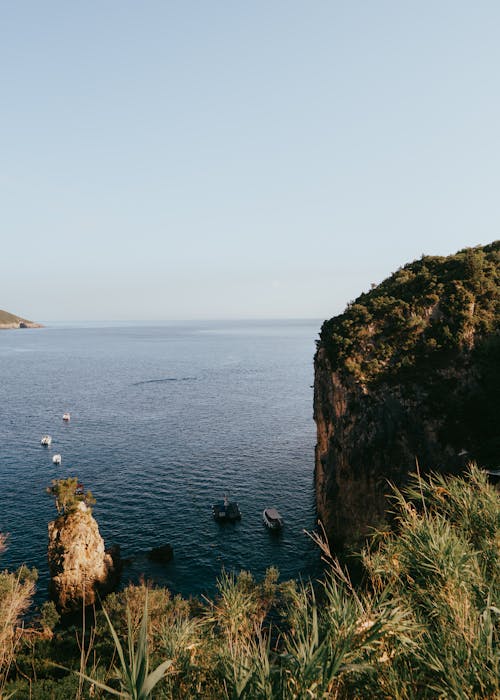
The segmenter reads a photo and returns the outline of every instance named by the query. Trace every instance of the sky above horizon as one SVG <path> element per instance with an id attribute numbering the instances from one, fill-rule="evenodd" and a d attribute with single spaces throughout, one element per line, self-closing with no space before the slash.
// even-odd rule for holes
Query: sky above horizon
<path id="1" fill-rule="evenodd" d="M 444 255 L 499 239 L 500 3 L 492 1 L 431 0 L 357 2 L 274 0 L 270 2 L 89 0 L 85 2 L 0 0 L 1 109 L 0 114 L 0 196 L 3 262 L 0 308 L 39 321 L 126 319 L 327 318 L 342 311 L 348 302 L 420 255 Z"/>

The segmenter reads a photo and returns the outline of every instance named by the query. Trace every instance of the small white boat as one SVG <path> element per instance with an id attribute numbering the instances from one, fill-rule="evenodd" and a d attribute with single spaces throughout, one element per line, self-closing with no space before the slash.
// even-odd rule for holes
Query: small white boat
<path id="1" fill-rule="evenodd" d="M 266 508 L 263 512 L 263 522 L 269 529 L 274 530 L 280 530 L 283 526 L 283 519 L 279 512 L 274 508 Z"/>
<path id="2" fill-rule="evenodd" d="M 69 422 L 71 417 L 69 412 L 67 412 L 62 415 L 63 421 Z"/>
<path id="3" fill-rule="evenodd" d="M 52 459 L 53 463 L 58 465 L 61 464 L 62 458 L 60 454 L 55 454 Z"/>
<path id="4" fill-rule="evenodd" d="M 41 439 L 41 445 L 45 446 L 49 446 L 51 445 L 52 439 L 50 435 L 43 435 Z"/>

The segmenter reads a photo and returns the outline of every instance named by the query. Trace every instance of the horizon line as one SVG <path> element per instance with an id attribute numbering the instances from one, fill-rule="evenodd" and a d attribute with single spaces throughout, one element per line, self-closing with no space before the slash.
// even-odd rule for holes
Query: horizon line
<path id="1" fill-rule="evenodd" d="M 146 319 L 128 318 L 108 318 L 104 319 L 92 318 L 56 319 L 45 319 L 38 322 L 46 324 L 57 323 L 208 323 L 231 322 L 255 322 L 300 321 L 321 321 L 325 319 L 320 316 L 300 316 L 296 317 L 292 316 L 274 317 L 259 317 L 242 317 L 198 318 L 150 318 Z"/>

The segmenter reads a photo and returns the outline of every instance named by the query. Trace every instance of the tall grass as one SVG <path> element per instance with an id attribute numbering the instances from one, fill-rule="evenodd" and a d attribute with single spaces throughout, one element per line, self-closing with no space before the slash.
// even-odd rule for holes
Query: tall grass
<path id="1" fill-rule="evenodd" d="M 314 535 L 327 565 L 322 581 L 313 583 L 278 582 L 278 571 L 270 569 L 263 582 L 256 582 L 249 573 L 222 573 L 214 599 L 203 603 L 172 598 L 167 590 L 133 585 L 106 600 L 106 611 L 98 614 L 94 645 L 94 697 L 112 694 L 126 698 L 143 698 L 154 695 L 157 699 L 182 700 L 187 698 L 269 700 L 308 700 L 312 698 L 401 700 L 450 698 L 484 700 L 500 697 L 498 640 L 500 613 L 498 598 L 500 575 L 498 564 L 500 521 L 498 492 L 474 465 L 463 478 L 415 475 L 404 491 L 393 490 L 394 530 L 376 533 L 359 556 L 364 570 L 364 581 L 355 587 L 322 538 Z M 116 684 L 109 680 L 108 665 L 115 666 Z M 39 698 L 62 697 L 43 693 L 38 684 Z M 65 697 L 88 697 L 81 690 Z M 88 659 L 81 648 L 81 659 Z"/>
<path id="2" fill-rule="evenodd" d="M 16 648 L 19 643 L 22 633 L 22 617 L 30 606 L 35 589 L 36 574 L 23 566 L 15 573 L 10 573 L 6 571 L 0 572 L 0 698 L 4 697 L 4 689 L 8 674 L 15 656 Z M 6 549 L 7 537 L 0 533 L 0 554 Z"/>
<path id="3" fill-rule="evenodd" d="M 365 552 L 363 560 L 369 575 L 369 583 L 374 591 L 384 591 L 390 598 L 392 606 L 404 607 L 410 612 L 420 633 L 419 647 L 406 656 L 395 680 L 399 687 L 408 687 L 420 697 L 475 698 L 494 698 L 500 696 L 498 639 L 499 553 L 500 512 L 497 491 L 487 483 L 487 476 L 472 464 L 465 478 L 448 478 L 434 474 L 425 479 L 415 476 L 405 492 L 394 491 L 394 503 L 398 521 L 397 533 L 374 542 Z M 384 674 L 382 669 L 380 680 L 389 682 L 389 674 Z"/>
<path id="4" fill-rule="evenodd" d="M 134 642 L 134 632 L 129 608 L 127 611 L 127 648 L 128 654 L 124 649 L 117 633 L 105 609 L 103 611 L 109 626 L 119 663 L 114 670 L 114 674 L 119 683 L 119 689 L 113 687 L 80 671 L 78 675 L 95 687 L 99 688 L 109 694 L 128 700 L 148 700 L 154 688 L 160 681 L 171 664 L 172 660 L 166 660 L 159 664 L 154 671 L 149 671 L 150 660 L 148 649 L 147 629 L 148 619 L 147 597 L 146 595 L 143 613 L 136 646 Z"/>

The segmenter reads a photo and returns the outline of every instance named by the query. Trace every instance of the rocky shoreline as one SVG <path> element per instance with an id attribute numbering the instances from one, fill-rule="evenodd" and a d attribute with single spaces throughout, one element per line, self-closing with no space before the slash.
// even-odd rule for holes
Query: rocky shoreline
<path id="1" fill-rule="evenodd" d="M 0 324 L 0 330 L 16 329 L 37 328 L 45 328 L 42 324 L 26 321 L 20 321 L 13 323 Z"/>

